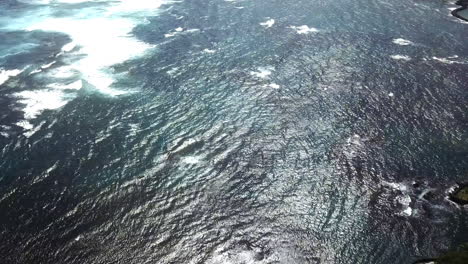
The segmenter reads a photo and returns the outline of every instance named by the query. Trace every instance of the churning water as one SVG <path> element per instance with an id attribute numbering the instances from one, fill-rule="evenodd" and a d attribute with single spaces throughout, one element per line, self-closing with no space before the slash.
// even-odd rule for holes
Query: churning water
<path id="1" fill-rule="evenodd" d="M 468 240 L 467 211 L 446 200 L 451 188 L 468 176 L 468 23 L 449 15 L 455 2 L 436 0 L 334 0 L 192 0 L 170 1 L 148 0 L 61 0 L 23 1 L 5 0 L 0 3 L 0 241 L 0 256 L 4 263 L 139 263 L 410 263 L 418 258 L 435 256 Z"/>

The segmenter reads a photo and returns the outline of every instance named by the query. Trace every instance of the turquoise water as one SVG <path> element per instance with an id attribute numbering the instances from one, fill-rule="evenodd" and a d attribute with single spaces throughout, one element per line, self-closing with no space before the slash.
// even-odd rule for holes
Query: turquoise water
<path id="1" fill-rule="evenodd" d="M 44 1 L 2 2 L 0 10 L 0 149 L 0 239 L 0 255 L 9 263 L 407 263 L 435 256 L 468 240 L 466 210 L 445 199 L 452 188 L 468 176 L 468 76 L 468 24 L 450 15 L 454 3 L 435 1 L 258 1 L 191 0 L 169 2 L 147 1 L 68 1 Z"/>

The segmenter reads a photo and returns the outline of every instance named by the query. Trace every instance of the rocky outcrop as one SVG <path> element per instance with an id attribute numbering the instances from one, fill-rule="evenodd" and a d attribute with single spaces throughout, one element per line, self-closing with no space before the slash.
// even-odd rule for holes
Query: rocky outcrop
<path id="1" fill-rule="evenodd" d="M 463 20 L 468 21 L 468 0 L 459 0 L 456 4 L 461 6 L 461 7 L 452 11 L 452 15 L 458 18 Z"/>
<path id="2" fill-rule="evenodd" d="M 428 259 L 415 262 L 414 264 L 464 264 L 468 263 L 468 243 L 466 243 L 462 245 L 456 250 L 447 252 L 447 253 L 437 258 L 433 259 Z"/>
<path id="3" fill-rule="evenodd" d="M 468 204 L 468 183 L 464 183 L 466 184 L 462 184 L 450 195 L 450 199 L 455 202 L 461 205 L 463 205 Z"/>

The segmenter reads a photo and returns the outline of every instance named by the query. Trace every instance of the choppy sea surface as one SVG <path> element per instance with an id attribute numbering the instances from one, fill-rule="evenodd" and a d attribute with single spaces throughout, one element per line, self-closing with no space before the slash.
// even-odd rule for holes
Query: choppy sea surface
<path id="1" fill-rule="evenodd" d="M 410 263 L 421 258 L 434 257 L 468 240 L 467 211 L 446 199 L 453 186 L 468 179 L 468 23 L 449 14 L 457 7 L 453 1 L 431 0 L 335 0 L 190 0 L 170 1 L 148 0 L 53 0 L 23 1 L 3 0 L 0 7 L 0 263 L 343 263 Z"/>

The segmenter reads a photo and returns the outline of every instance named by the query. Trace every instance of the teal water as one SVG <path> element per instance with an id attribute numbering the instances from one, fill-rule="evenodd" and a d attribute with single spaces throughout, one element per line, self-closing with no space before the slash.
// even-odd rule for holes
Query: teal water
<path id="1" fill-rule="evenodd" d="M 466 210 L 445 199 L 455 183 L 465 181 L 468 174 L 468 74 L 468 25 L 449 14 L 455 3 L 436 1 L 258 1 L 189 0 L 169 2 L 147 1 L 69 1 L 2 2 L 0 10 L 0 127 L 0 236 L 0 254 L 7 263 L 411 263 L 417 259 L 436 256 L 468 240 Z"/>

